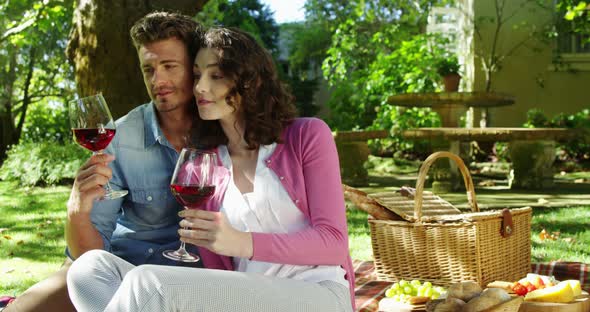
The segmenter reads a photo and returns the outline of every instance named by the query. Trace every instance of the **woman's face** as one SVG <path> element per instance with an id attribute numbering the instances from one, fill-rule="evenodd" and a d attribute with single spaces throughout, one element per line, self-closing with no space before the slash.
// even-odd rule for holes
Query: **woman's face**
<path id="1" fill-rule="evenodd" d="M 234 82 L 225 77 L 218 65 L 218 56 L 215 49 L 207 48 L 201 48 L 196 56 L 193 68 L 194 76 L 194 85 L 193 89 L 194 95 L 197 100 L 198 111 L 200 116 L 203 120 L 235 120 L 237 113 L 236 109 L 227 103 L 226 98 L 229 92 L 234 86 Z M 236 106 L 240 103 L 232 103 Z"/>

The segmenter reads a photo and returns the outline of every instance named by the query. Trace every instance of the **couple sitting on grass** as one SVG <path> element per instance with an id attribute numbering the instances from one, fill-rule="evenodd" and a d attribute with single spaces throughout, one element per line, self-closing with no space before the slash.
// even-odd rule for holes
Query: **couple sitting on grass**
<path id="1" fill-rule="evenodd" d="M 142 311 L 354 311 L 354 277 L 349 253 L 347 227 L 337 152 L 330 129 L 320 119 L 295 117 L 293 99 L 280 82 L 270 54 L 250 35 L 240 30 L 217 27 L 205 30 L 188 17 L 174 13 L 154 12 L 139 20 L 130 31 L 137 50 L 145 84 L 152 101 L 136 108 L 117 121 L 117 134 L 104 155 L 93 155 L 78 171 L 67 207 L 66 238 L 68 259 L 60 271 L 29 289 L 8 306 L 7 311 Z M 170 179 L 180 152 L 188 144 L 215 151 L 221 163 L 230 173 L 227 185 L 216 188 L 216 193 L 203 209 L 185 210 L 176 202 L 169 189 Z M 201 255 L 200 268 L 187 266 L 162 256 L 162 251 L 178 247 L 179 238 Z M 127 189 L 130 195 L 118 199 L 97 201 L 105 192 L 103 186 L 110 180 L 114 189 Z"/>

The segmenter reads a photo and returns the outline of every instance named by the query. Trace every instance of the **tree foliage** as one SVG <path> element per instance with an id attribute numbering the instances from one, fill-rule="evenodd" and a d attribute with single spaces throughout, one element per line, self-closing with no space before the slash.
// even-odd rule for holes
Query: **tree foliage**
<path id="1" fill-rule="evenodd" d="M 197 20 L 207 26 L 211 26 L 216 25 L 228 27 L 236 27 L 248 32 L 258 38 L 266 48 L 274 54 L 278 53 L 278 38 L 279 28 L 274 19 L 273 13 L 267 5 L 263 4 L 258 0 L 210 0 L 196 16 Z"/>
<path id="2" fill-rule="evenodd" d="M 365 128 L 374 124 L 376 128 L 391 128 L 391 121 L 383 125 L 383 120 L 394 120 L 392 116 L 377 116 L 384 113 L 394 114 L 398 111 L 387 104 L 387 97 L 397 93 L 431 91 L 436 89 L 438 78 L 430 64 L 441 52 L 438 39 L 425 35 L 428 12 L 432 6 L 444 6 L 452 2 L 448 0 L 406 0 L 398 1 L 376 0 L 355 0 L 351 1 L 329 0 L 308 0 L 305 5 L 307 22 L 332 34 L 329 45 L 317 55 L 325 54 L 322 66 L 324 76 L 334 90 L 328 105 L 331 111 L 329 122 L 332 127 L 338 129 Z"/>
<path id="3" fill-rule="evenodd" d="M 578 0 L 561 0 L 557 1 L 556 8 L 559 17 L 563 17 L 564 24 L 574 33 L 583 35 L 584 41 L 586 44 L 590 43 L 590 2 Z"/>
<path id="4" fill-rule="evenodd" d="M 71 183 L 75 177 L 77 171 L 89 156 L 89 152 L 78 145 L 71 142 L 64 144 L 56 144 L 51 141 L 44 141 L 42 142 L 23 142 L 15 146 L 8 151 L 8 156 L 4 164 L 0 169 L 0 180 L 11 180 L 18 181 L 20 185 L 24 186 L 45 185 L 53 185 L 66 182 Z"/>
<path id="5" fill-rule="evenodd" d="M 0 164 L 5 157 L 7 148 L 19 142 L 25 123 L 28 109 L 31 105 L 43 101 L 54 101 L 56 110 L 64 110 L 63 106 L 58 105 L 73 95 L 72 70 L 63 53 L 66 44 L 66 40 L 71 24 L 73 9 L 73 0 L 36 1 L 28 0 L 2 0 L 0 4 L 0 86 L 0 160 Z"/>
<path id="6" fill-rule="evenodd" d="M 321 72 L 321 65 L 326 57 L 327 50 L 331 43 L 331 34 L 329 30 L 312 21 L 303 21 L 305 22 L 287 23 L 280 26 L 282 35 L 284 33 L 287 38 L 285 48 L 289 51 L 288 56 L 288 60 L 289 68 L 295 76 L 299 76 L 302 80 L 313 79 L 316 73 Z"/>
<path id="7" fill-rule="evenodd" d="M 322 82 L 321 65 L 326 56 L 326 51 L 331 41 L 331 34 L 325 29 L 307 21 L 299 22 L 287 23 L 280 25 L 280 39 L 282 46 L 287 55 L 286 59 L 281 60 L 286 73 L 285 77 L 292 89 L 300 115 L 305 116 L 314 116 L 318 113 L 319 106 L 314 96 L 319 87 Z"/>

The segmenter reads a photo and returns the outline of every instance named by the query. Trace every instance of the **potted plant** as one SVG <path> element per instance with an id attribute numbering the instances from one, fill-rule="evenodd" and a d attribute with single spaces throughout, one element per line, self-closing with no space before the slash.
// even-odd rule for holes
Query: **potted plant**
<path id="1" fill-rule="evenodd" d="M 436 67 L 438 74 L 442 77 L 444 85 L 444 91 L 449 92 L 454 92 L 458 91 L 458 88 L 461 77 L 459 73 L 460 66 L 457 58 L 455 55 L 444 58 L 437 62 Z"/>

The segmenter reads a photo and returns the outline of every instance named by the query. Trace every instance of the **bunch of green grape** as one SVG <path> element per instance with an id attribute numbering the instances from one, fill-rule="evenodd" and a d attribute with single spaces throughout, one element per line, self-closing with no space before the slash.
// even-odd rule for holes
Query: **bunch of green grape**
<path id="1" fill-rule="evenodd" d="M 432 299 L 438 299 L 442 294 L 446 292 L 444 288 L 440 286 L 434 286 L 428 281 L 422 283 L 418 280 L 413 280 L 409 282 L 405 280 L 399 280 L 401 281 L 392 284 L 390 288 L 386 290 L 385 294 L 387 298 L 392 298 L 396 301 L 401 302 L 409 302 L 410 297 L 415 296 L 428 297 Z"/>

